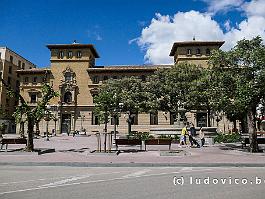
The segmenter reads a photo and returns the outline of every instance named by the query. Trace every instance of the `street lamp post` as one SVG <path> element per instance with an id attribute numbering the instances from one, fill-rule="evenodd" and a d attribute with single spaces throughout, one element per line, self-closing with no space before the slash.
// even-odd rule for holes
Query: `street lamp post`
<path id="1" fill-rule="evenodd" d="M 58 125 L 56 125 L 58 120 L 55 116 L 53 120 L 55 124 L 55 127 L 54 136 L 56 136 L 57 126 Z"/>
<path id="2" fill-rule="evenodd" d="M 49 122 L 51 118 L 50 119 L 50 114 L 49 109 L 50 111 L 50 107 L 48 104 L 46 107 L 44 119 L 46 122 L 46 140 L 49 141 L 49 127 L 48 129 Z"/>
<path id="3" fill-rule="evenodd" d="M 83 128 L 83 124 L 85 116 L 86 115 L 81 115 L 81 131 L 85 130 Z"/>
<path id="4" fill-rule="evenodd" d="M 118 108 L 117 110 L 115 107 L 114 112 L 114 139 L 116 139 L 117 131 L 117 122 L 119 115 L 121 112 L 123 108 L 123 103 L 119 103 Z"/>

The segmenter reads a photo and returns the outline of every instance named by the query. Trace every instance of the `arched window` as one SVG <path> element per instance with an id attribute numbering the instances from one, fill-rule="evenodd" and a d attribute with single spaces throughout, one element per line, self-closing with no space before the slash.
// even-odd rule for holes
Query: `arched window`
<path id="1" fill-rule="evenodd" d="M 64 102 L 67 103 L 71 103 L 72 101 L 72 96 L 71 91 L 70 93 L 69 91 L 65 93 L 64 96 Z"/>
<path id="2" fill-rule="evenodd" d="M 70 72 L 66 72 L 65 75 L 65 81 L 71 81 L 72 79 L 72 74 Z"/>
<path id="3" fill-rule="evenodd" d="M 196 50 L 196 55 L 200 55 L 201 53 L 200 49 L 198 47 Z"/>
<path id="4" fill-rule="evenodd" d="M 206 55 L 209 56 L 210 56 L 210 49 L 208 47 L 206 50 Z"/>
<path id="5" fill-rule="evenodd" d="M 192 52 L 191 49 L 187 49 L 187 55 L 190 56 L 191 56 Z"/>

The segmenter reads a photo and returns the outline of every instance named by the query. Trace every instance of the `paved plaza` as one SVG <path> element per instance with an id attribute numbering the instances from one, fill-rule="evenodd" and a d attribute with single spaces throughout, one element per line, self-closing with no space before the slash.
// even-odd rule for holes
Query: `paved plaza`
<path id="1" fill-rule="evenodd" d="M 140 146 L 122 146 L 118 148 L 122 151 L 117 155 L 115 146 L 113 144 L 111 153 L 95 152 L 97 148 L 97 140 L 95 135 L 80 135 L 74 136 L 60 135 L 55 137 L 51 137 L 49 141 L 42 137 L 34 140 L 35 148 L 43 150 L 43 154 L 39 155 L 35 152 L 31 153 L 22 151 L 23 145 L 9 145 L 7 150 L 4 149 L 0 151 L 0 164 L 9 164 L 7 163 L 17 164 L 54 165 L 74 165 L 78 166 L 95 165 L 117 166 L 122 165 L 135 166 L 171 165 L 210 166 L 223 166 L 227 165 L 236 166 L 265 166 L 265 153 L 260 153 L 254 154 L 248 153 L 246 149 L 241 149 L 241 144 L 217 144 L 200 148 L 196 148 L 184 147 L 180 148 L 178 144 L 173 143 L 171 147 L 171 151 L 169 151 L 168 146 L 148 146 L 146 151 L 140 151 Z M 16 135 L 5 135 L 5 137 L 13 137 Z M 54 151 L 49 151 L 50 149 L 54 149 Z"/>

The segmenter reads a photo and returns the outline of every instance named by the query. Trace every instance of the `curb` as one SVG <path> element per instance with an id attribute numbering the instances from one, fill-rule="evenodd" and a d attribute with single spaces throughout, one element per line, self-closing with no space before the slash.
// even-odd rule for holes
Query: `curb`
<path id="1" fill-rule="evenodd" d="M 79 167 L 265 167 L 265 163 L 132 163 L 134 162 L 128 163 L 97 163 L 77 162 L 0 162 L 0 166 L 58 166 Z"/>

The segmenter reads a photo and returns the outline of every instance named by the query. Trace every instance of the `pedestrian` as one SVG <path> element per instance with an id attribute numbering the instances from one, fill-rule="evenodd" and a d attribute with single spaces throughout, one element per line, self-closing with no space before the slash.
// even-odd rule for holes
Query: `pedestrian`
<path id="1" fill-rule="evenodd" d="M 188 135 L 187 126 L 186 124 L 182 129 L 181 134 L 180 142 L 180 146 L 183 145 L 187 145 L 186 142 L 186 135 Z"/>
<path id="2" fill-rule="evenodd" d="M 201 127 L 199 132 L 199 136 L 201 140 L 201 147 L 203 147 L 205 143 L 204 132 L 203 133 L 203 128 Z"/>
<path id="3" fill-rule="evenodd" d="M 196 145 L 199 149 L 200 146 L 196 140 L 196 130 L 193 123 L 192 122 L 190 129 L 190 134 L 189 139 L 191 143 L 191 146 L 193 146 L 193 144 Z"/>

